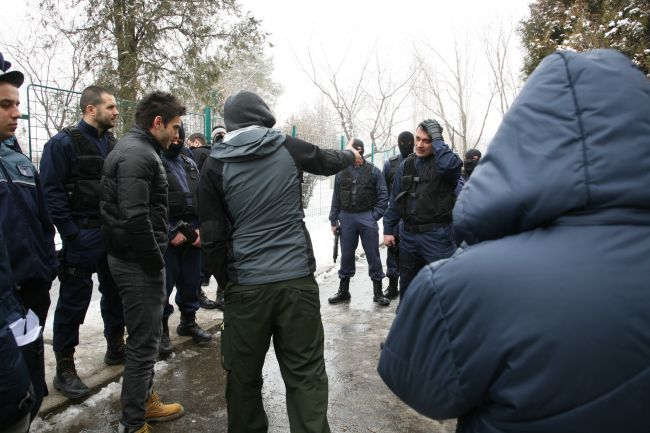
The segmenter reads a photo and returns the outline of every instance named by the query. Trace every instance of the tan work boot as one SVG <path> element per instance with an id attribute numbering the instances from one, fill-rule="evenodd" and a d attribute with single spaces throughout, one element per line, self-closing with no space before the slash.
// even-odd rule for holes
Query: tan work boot
<path id="1" fill-rule="evenodd" d="M 153 433 L 153 431 L 151 427 L 146 423 L 141 427 L 137 430 L 135 430 L 129 429 L 125 427 L 120 423 L 118 427 L 118 433 Z"/>
<path id="2" fill-rule="evenodd" d="M 184 413 L 183 407 L 177 403 L 166 404 L 161 401 L 157 393 L 153 392 L 148 400 L 147 399 L 146 406 L 145 421 L 150 422 L 161 422 L 173 420 L 181 417 Z"/>

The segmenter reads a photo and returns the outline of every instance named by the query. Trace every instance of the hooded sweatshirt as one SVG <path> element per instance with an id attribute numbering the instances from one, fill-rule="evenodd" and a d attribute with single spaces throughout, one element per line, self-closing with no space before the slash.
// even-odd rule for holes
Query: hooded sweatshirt
<path id="1" fill-rule="evenodd" d="M 211 154 L 204 164 L 199 185 L 199 216 L 201 223 L 202 245 L 207 253 L 210 267 L 220 286 L 224 287 L 227 282 L 243 285 L 264 284 L 304 277 L 315 271 L 315 261 L 309 234 L 303 221 L 301 182 L 303 170 L 318 175 L 333 175 L 354 162 L 354 154 L 350 151 L 325 150 L 299 139 L 290 137 L 272 128 L 276 121 L 265 102 L 254 93 L 242 91 L 228 99 L 223 107 L 227 132 L 223 142 L 213 146 Z"/>
<path id="2" fill-rule="evenodd" d="M 383 380 L 403 400 L 423 414 L 436 419 L 459 418 L 456 431 L 482 433 L 615 432 L 638 433 L 650 431 L 650 137 L 650 82 L 624 55 L 607 49 L 582 53 L 558 52 L 547 57 L 532 75 L 512 105 L 490 146 L 456 203 L 453 214 L 455 229 L 473 244 L 451 258 L 426 266 L 411 283 L 382 352 L 378 369 Z"/>

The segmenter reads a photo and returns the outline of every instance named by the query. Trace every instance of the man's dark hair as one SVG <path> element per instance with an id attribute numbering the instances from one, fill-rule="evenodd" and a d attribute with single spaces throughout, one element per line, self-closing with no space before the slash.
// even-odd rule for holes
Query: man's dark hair
<path id="1" fill-rule="evenodd" d="M 105 88 L 100 86 L 93 85 L 84 89 L 80 98 L 80 107 L 83 115 L 86 113 L 86 109 L 88 105 L 96 106 L 102 102 L 102 95 L 105 94 L 113 95 L 113 92 Z"/>
<path id="2" fill-rule="evenodd" d="M 204 134 L 200 133 L 192 133 L 188 138 L 189 141 L 192 142 L 198 139 L 203 147 L 207 145 L 207 141 Z"/>
<path id="3" fill-rule="evenodd" d="M 161 115 L 164 126 L 175 117 L 185 115 L 186 111 L 186 107 L 181 103 L 179 99 L 170 93 L 159 91 L 154 91 L 144 96 L 137 104 L 135 114 L 135 124 L 140 127 L 147 130 L 151 128 L 154 118 Z"/>

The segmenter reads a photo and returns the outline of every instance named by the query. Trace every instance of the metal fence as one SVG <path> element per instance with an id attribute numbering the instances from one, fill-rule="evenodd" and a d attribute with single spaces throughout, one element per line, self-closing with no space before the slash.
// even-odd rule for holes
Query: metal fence
<path id="1" fill-rule="evenodd" d="M 65 127 L 77 124 L 82 115 L 79 100 L 82 93 L 73 90 L 59 89 L 40 85 L 30 84 L 27 88 L 27 108 L 29 155 L 34 164 L 38 169 L 43 148 L 46 142 Z M 136 102 L 117 98 L 117 107 L 120 114 L 117 120 L 117 126 L 112 130 L 119 139 L 133 125 Z M 187 113 L 183 119 L 187 135 L 197 132 L 204 132 L 206 123 L 204 113 Z"/>
<path id="2" fill-rule="evenodd" d="M 82 93 L 73 90 L 59 89 L 30 83 L 27 87 L 28 148 L 30 157 L 38 170 L 43 149 L 48 140 L 64 128 L 76 124 L 82 115 L 79 100 Z M 329 213 L 334 177 L 316 176 L 305 172 L 303 187 L 305 191 L 303 195 L 305 212 L 307 217 L 325 216 Z M 197 132 L 204 133 L 210 142 L 211 130 L 214 126 L 225 124 L 222 117 L 214 115 L 212 108 L 207 108 L 201 113 L 187 113 L 183 118 L 186 133 L 186 137 Z M 294 128 L 286 133 L 326 149 L 342 149 L 347 142 L 340 137 L 304 134 Z M 117 106 L 120 113 L 114 133 L 119 138 L 132 126 L 136 102 L 127 100 L 117 99 Z M 396 152 L 394 148 L 386 152 L 380 153 L 372 152 L 365 157 L 381 169 L 386 158 Z"/>

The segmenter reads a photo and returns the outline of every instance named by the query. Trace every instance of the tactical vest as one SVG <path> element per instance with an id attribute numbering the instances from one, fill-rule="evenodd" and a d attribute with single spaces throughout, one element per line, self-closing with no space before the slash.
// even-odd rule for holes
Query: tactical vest
<path id="1" fill-rule="evenodd" d="M 99 211 L 99 204 L 101 196 L 101 181 L 104 159 L 99 152 L 95 144 L 89 141 L 82 133 L 77 126 L 70 126 L 62 130 L 71 137 L 77 157 L 77 162 L 72 165 L 69 176 L 65 181 L 65 189 L 69 204 L 71 209 L 89 209 Z M 110 153 L 113 149 L 117 140 L 112 132 L 105 132 L 108 143 L 108 152 Z"/>
<path id="2" fill-rule="evenodd" d="M 177 157 L 181 159 L 186 178 L 189 188 L 189 192 L 184 192 L 175 174 L 168 165 L 168 164 L 163 158 L 163 164 L 167 173 L 168 187 L 168 195 L 169 219 L 178 219 L 190 216 L 198 216 L 198 189 L 199 173 L 196 167 L 188 156 L 181 154 Z"/>
<path id="3" fill-rule="evenodd" d="M 388 176 L 388 182 L 387 186 L 389 193 L 389 195 L 392 190 L 392 187 L 395 176 L 399 167 L 400 161 L 400 155 L 399 154 L 389 158 L 389 162 L 390 170 Z"/>
<path id="4" fill-rule="evenodd" d="M 438 175 L 435 157 L 430 157 L 424 165 L 422 173 L 418 176 L 415 165 L 415 155 L 411 155 L 405 159 L 403 175 L 400 179 L 400 192 L 395 200 L 396 200 L 401 217 L 411 225 L 438 224 L 450 224 L 452 220 L 452 210 L 454 206 L 456 197 L 455 192 L 455 187 Z"/>
<path id="5" fill-rule="evenodd" d="M 376 187 L 372 175 L 374 165 L 366 163 L 358 168 L 356 180 L 354 178 L 353 169 L 346 169 L 341 173 L 340 184 L 340 208 L 349 212 L 363 212 L 374 208 L 376 203 Z"/>

